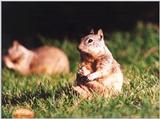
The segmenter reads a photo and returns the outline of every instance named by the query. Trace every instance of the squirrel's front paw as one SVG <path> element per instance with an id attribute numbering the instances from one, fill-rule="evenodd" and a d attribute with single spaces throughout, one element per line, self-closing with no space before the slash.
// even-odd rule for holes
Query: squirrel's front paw
<path id="1" fill-rule="evenodd" d="M 87 74 L 87 78 L 89 81 L 93 81 L 95 79 L 95 75 L 93 74 L 89 74 L 88 76 Z"/>
<path id="2" fill-rule="evenodd" d="M 81 69 L 79 69 L 78 72 L 79 75 L 84 76 L 83 70 Z"/>
<path id="3" fill-rule="evenodd" d="M 78 70 L 78 74 L 80 74 L 82 76 L 86 76 L 91 73 L 90 72 L 90 71 L 85 68 L 87 67 L 82 67 Z"/>

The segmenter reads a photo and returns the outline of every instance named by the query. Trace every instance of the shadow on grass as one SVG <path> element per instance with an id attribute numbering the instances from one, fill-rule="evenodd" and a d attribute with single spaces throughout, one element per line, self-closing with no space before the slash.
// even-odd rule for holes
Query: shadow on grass
<path id="1" fill-rule="evenodd" d="M 59 86 L 55 92 L 54 100 L 56 101 L 60 99 L 63 95 L 67 95 L 70 100 L 73 96 L 78 96 L 78 94 L 74 89 L 73 91 L 72 84 L 68 84 L 64 86 Z"/>
<path id="2" fill-rule="evenodd" d="M 72 84 L 68 84 L 64 86 L 60 86 L 55 90 L 54 94 L 52 91 L 48 91 L 48 92 L 41 88 L 39 89 L 35 92 L 34 93 L 30 91 L 22 93 L 23 94 L 19 96 L 15 95 L 17 96 L 11 96 L 2 92 L 2 105 L 6 106 L 4 105 L 8 104 L 14 105 L 19 104 L 25 102 L 29 102 L 31 100 L 33 101 L 35 99 L 46 99 L 50 97 L 54 97 L 54 99 L 52 100 L 56 101 L 60 100 L 63 95 L 67 95 L 69 99 L 72 99 L 73 95 L 77 96 L 78 95 L 72 88 Z"/>
<path id="3" fill-rule="evenodd" d="M 14 105 L 25 102 L 29 102 L 31 100 L 43 98 L 43 99 L 47 99 L 47 98 L 52 96 L 51 93 L 47 92 L 46 92 L 42 89 L 35 92 L 36 93 L 30 92 L 26 92 L 19 96 L 14 96 L 10 97 L 7 95 L 3 93 L 2 94 L 2 105 L 4 105 L 9 104 Z"/>

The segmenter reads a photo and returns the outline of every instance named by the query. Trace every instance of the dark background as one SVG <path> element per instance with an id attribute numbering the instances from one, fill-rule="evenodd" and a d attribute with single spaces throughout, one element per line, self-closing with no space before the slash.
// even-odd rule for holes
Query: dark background
<path id="1" fill-rule="evenodd" d="M 106 32 L 111 32 L 119 30 L 129 31 L 133 29 L 138 21 L 150 22 L 158 24 L 159 20 L 159 2 L 2 2 L 2 32 L 3 46 L 14 40 L 12 39 L 17 39 L 21 41 L 35 42 L 32 44 L 38 44 L 37 35 L 41 35 L 54 38 L 62 39 L 67 36 L 69 39 L 75 39 L 73 38 L 79 39 L 84 33 L 92 28 L 102 28 Z M 29 36 L 36 40 L 26 40 Z"/>

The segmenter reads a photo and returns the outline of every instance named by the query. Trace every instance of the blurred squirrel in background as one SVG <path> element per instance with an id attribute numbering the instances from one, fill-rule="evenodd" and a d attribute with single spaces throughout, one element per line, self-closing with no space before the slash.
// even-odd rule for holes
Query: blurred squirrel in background
<path id="1" fill-rule="evenodd" d="M 41 73 L 48 74 L 67 73 L 69 72 L 69 62 L 67 57 L 65 53 L 59 49 L 55 47 L 51 47 L 47 46 L 40 47 L 34 50 L 29 50 L 22 45 L 17 41 L 13 41 L 13 46 L 8 49 L 8 54 L 2 58 L 7 68 L 13 69 L 17 71 L 23 75 L 27 75 L 32 73 L 41 74 Z"/>
<path id="2" fill-rule="evenodd" d="M 78 49 L 80 53 L 81 60 L 78 71 L 77 76 L 76 82 L 76 86 L 73 86 L 73 89 L 79 93 L 79 94 L 85 98 L 91 98 L 94 92 L 102 96 L 107 97 L 111 95 L 117 95 L 121 90 L 123 82 L 123 75 L 121 71 L 120 66 L 113 57 L 111 53 L 108 49 L 106 45 L 105 45 L 103 32 L 100 28 L 96 34 L 95 34 L 93 30 L 91 30 L 90 34 L 84 37 L 82 37 L 81 42 L 78 47 Z"/>

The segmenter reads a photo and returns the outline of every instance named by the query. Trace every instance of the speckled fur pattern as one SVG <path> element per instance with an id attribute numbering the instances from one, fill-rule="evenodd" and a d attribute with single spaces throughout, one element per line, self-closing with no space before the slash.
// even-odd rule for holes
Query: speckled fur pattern
<path id="1" fill-rule="evenodd" d="M 108 49 L 104 42 L 104 38 L 102 30 L 98 30 L 97 34 L 94 34 L 93 31 L 88 35 L 82 38 L 78 48 L 79 48 L 81 59 L 81 60 L 77 74 L 76 83 L 76 85 L 72 87 L 75 90 L 82 96 L 85 98 L 91 98 L 94 92 L 101 96 L 107 97 L 119 94 L 121 91 L 122 86 L 123 82 L 123 75 L 121 71 L 120 66 L 117 62 L 113 57 L 111 53 Z"/>

